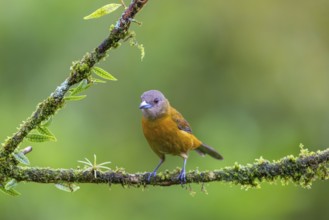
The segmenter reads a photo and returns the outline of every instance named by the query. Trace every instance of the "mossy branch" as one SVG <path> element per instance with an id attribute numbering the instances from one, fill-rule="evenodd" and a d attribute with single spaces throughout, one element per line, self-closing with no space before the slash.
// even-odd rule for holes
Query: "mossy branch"
<path id="1" fill-rule="evenodd" d="M 329 176 L 329 169 L 328 165 L 329 159 L 329 149 L 316 152 L 308 152 L 308 150 L 302 148 L 299 156 L 295 157 L 291 155 L 283 158 L 277 161 L 270 162 L 262 158 L 258 159 L 252 164 L 242 165 L 236 164 L 233 166 L 211 171 L 191 171 L 187 173 L 187 183 L 227 182 L 245 187 L 257 187 L 263 182 L 273 182 L 280 179 L 284 184 L 290 182 L 294 183 L 305 188 L 309 188 L 314 181 L 318 179 L 323 180 L 328 180 Z M 162 186 L 178 185 L 181 184 L 177 177 L 180 171 L 179 169 L 172 171 L 166 171 L 158 174 L 151 182 L 147 182 L 148 173 L 143 173 L 129 174 L 122 169 L 112 170 L 104 172 L 96 170 L 86 169 L 61 169 L 39 168 L 22 167 L 18 166 L 13 169 L 9 176 L 19 181 L 42 183 L 92 183 L 119 184 L 125 186 L 134 186 L 138 187 L 147 185 Z"/>
<path id="2" fill-rule="evenodd" d="M 91 73 L 91 68 L 103 58 L 105 57 L 108 50 L 117 47 L 119 41 L 124 39 L 128 34 L 129 27 L 135 16 L 149 0 L 132 0 L 131 4 L 125 10 L 113 29 L 111 30 L 110 34 L 99 46 L 95 48 L 93 52 L 85 54 L 85 56 L 79 61 L 74 63 L 72 67 L 68 78 L 59 86 L 55 90 L 47 99 L 38 104 L 37 109 L 33 112 L 31 116 L 22 123 L 17 132 L 10 137 L 2 144 L 2 148 L 0 150 L 0 160 L 8 158 L 11 153 L 13 153 L 18 146 L 29 133 L 31 131 L 37 127 L 40 123 L 56 113 L 65 103 L 64 96 L 70 88 L 72 86 L 89 77 Z"/>

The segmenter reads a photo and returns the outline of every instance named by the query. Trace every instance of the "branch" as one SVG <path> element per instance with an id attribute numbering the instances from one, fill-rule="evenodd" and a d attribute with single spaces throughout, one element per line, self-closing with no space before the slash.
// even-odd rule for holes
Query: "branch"
<path id="1" fill-rule="evenodd" d="M 47 99 L 38 104 L 37 108 L 33 114 L 23 122 L 17 132 L 7 139 L 0 150 L 0 159 L 9 158 L 9 155 L 15 151 L 18 146 L 29 133 L 31 131 L 37 127 L 40 123 L 56 113 L 59 109 L 63 107 L 65 101 L 63 98 L 72 85 L 74 85 L 89 77 L 91 73 L 91 68 L 103 58 L 106 56 L 106 52 L 110 49 L 118 46 L 118 42 L 126 37 L 128 33 L 128 29 L 134 17 L 149 0 L 132 0 L 131 4 L 126 9 L 107 38 L 97 47 L 91 53 L 87 53 L 80 61 L 74 63 L 71 69 L 69 77 L 59 86 L 55 90 Z"/>
<path id="2" fill-rule="evenodd" d="M 299 157 L 287 156 L 277 161 L 270 162 L 261 158 L 257 160 L 254 164 L 240 165 L 236 164 L 233 166 L 213 171 L 190 171 L 187 175 L 187 183 L 226 182 L 231 183 L 245 187 L 259 187 L 261 182 L 273 182 L 280 179 L 283 183 L 291 182 L 308 189 L 314 181 L 318 179 L 324 180 L 328 180 L 329 176 L 329 169 L 328 165 L 329 159 L 329 148 L 325 150 L 316 152 L 308 152 L 308 150 L 302 148 Z M 91 183 L 120 184 L 126 186 L 135 186 L 139 187 L 148 185 L 161 186 L 179 185 L 180 183 L 177 177 L 180 171 L 167 171 L 160 173 L 153 179 L 151 183 L 147 182 L 148 173 L 142 173 L 130 174 L 121 169 L 106 172 L 96 171 L 96 177 L 94 171 L 95 170 L 67 169 L 33 168 L 27 167 L 16 167 L 9 176 L 19 181 L 43 183 Z"/>

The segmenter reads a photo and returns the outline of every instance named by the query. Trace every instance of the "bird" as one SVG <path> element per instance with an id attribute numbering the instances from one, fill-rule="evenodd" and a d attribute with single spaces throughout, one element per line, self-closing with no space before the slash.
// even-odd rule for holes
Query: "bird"
<path id="1" fill-rule="evenodd" d="M 177 110 L 171 106 L 167 98 L 163 94 L 163 93 L 157 90 L 151 90 L 144 92 L 141 96 L 141 101 L 139 108 L 142 112 L 142 126 L 144 135 L 153 152 L 158 155 L 160 161 L 154 170 L 149 175 L 147 180 L 150 182 L 152 177 L 155 177 L 160 166 L 164 163 L 166 154 L 169 154 L 182 157 L 183 159 L 183 166 L 179 175 L 178 178 L 180 180 L 181 184 L 186 183 L 186 164 L 189 151 L 194 150 L 202 156 L 207 154 L 218 160 L 222 160 L 224 157 L 213 148 L 207 145 L 202 142 L 192 134 L 192 130 L 189 124 Z"/>

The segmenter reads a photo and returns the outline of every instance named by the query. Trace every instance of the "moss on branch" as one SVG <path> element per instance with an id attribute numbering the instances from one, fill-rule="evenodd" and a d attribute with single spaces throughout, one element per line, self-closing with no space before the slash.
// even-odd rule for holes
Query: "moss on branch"
<path id="1" fill-rule="evenodd" d="M 315 180 L 328 180 L 329 176 L 329 170 L 328 166 L 329 158 L 329 149 L 312 153 L 302 148 L 300 155 L 296 157 L 289 155 L 277 161 L 270 162 L 262 158 L 257 160 L 252 164 L 242 165 L 236 164 L 230 167 L 226 167 L 218 170 L 210 171 L 191 171 L 187 173 L 187 183 L 226 182 L 245 187 L 258 187 L 263 182 L 273 182 L 280 180 L 284 183 L 290 182 L 308 189 Z M 142 173 L 130 174 L 121 169 L 104 172 L 96 171 L 96 179 L 93 170 L 71 169 L 32 168 L 28 167 L 16 167 L 9 176 L 19 181 L 42 183 L 94 183 L 117 184 L 129 186 L 144 186 L 148 185 L 163 186 L 177 185 L 181 184 L 177 177 L 179 174 L 180 170 L 170 171 L 166 171 L 158 174 L 151 182 L 147 182 L 148 173 Z"/>

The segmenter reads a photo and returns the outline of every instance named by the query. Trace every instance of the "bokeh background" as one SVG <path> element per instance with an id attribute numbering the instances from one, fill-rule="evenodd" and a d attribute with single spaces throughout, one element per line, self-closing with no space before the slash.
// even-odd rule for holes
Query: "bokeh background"
<path id="1" fill-rule="evenodd" d="M 109 53 L 109 57 L 99 65 L 117 77 L 119 81 L 95 86 L 87 91 L 87 99 L 77 102 L 70 102 L 55 116 L 51 129 L 59 140 L 55 143 L 32 144 L 34 151 L 28 155 L 32 166 L 63 168 L 78 167 L 77 161 L 86 157 L 91 159 L 95 153 L 100 161 L 112 161 L 111 168 L 124 167 L 128 173 L 151 171 L 158 162 L 157 156 L 150 150 L 141 131 L 139 106 L 141 93 L 150 89 L 159 89 L 170 99 L 172 104 L 183 113 L 200 139 L 219 150 L 226 159 L 220 162 L 207 157 L 203 158 L 191 151 L 187 169 L 209 170 L 232 165 L 237 161 L 244 164 L 262 156 L 270 161 L 291 154 L 298 154 L 300 142 L 311 150 L 325 149 L 329 143 L 329 101 L 329 1 L 320 0 L 306 1 L 249 0 L 217 1 L 150 1 L 136 19 L 144 23 L 141 27 L 135 24 L 130 28 L 137 33 L 137 40 L 145 46 L 146 56 L 141 63 L 138 49 L 130 47 L 128 43 Z M 327 182 L 317 181 L 309 191 L 294 185 L 262 184 L 261 189 L 243 190 L 238 186 L 220 183 L 206 184 L 207 194 L 201 192 L 201 185 L 192 184 L 195 196 L 179 186 L 167 187 L 149 187 L 143 190 L 134 188 L 124 189 L 120 186 L 80 184 L 81 189 L 73 194 L 60 191 L 50 184 L 21 183 L 17 188 L 23 195 L 17 198 L 0 195 L 0 219 L 73 219 L 237 219 L 329 219 L 329 191 Z M 100 19 L 86 21 L 81 18 L 109 1 L 104 0 L 92 1 L 72 1 L 0 0 L 0 139 L 4 140 L 35 108 L 36 104 L 48 96 L 67 76 L 72 61 L 80 59 L 84 53 L 90 51 L 108 35 L 109 26 L 117 20 L 123 10 Z M 181 158 L 169 156 L 160 170 L 173 169 L 183 164 Z M 32 143 L 24 142 L 22 148 Z"/>

